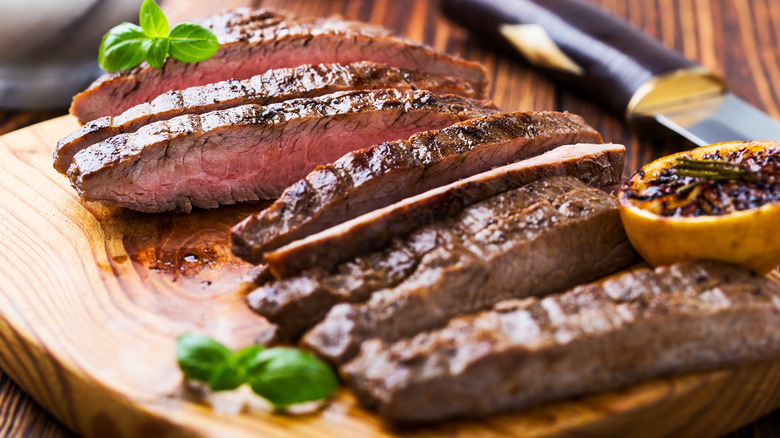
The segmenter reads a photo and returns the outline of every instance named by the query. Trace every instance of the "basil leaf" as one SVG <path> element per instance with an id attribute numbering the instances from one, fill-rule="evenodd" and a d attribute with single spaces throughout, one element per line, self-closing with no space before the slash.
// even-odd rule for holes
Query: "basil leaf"
<path id="1" fill-rule="evenodd" d="M 240 373 L 238 368 L 232 363 L 228 361 L 217 366 L 214 370 L 208 382 L 210 389 L 214 391 L 232 390 L 237 388 L 243 384 L 245 380 L 245 376 L 244 373 Z"/>
<path id="2" fill-rule="evenodd" d="M 219 48 L 219 43 L 216 36 L 209 30 L 199 25 L 191 23 L 180 23 L 171 30 L 168 37 L 170 40 L 170 47 L 169 51 L 172 57 L 184 62 L 200 62 L 212 56 Z"/>
<path id="3" fill-rule="evenodd" d="M 110 30 L 104 37 L 99 50 L 98 57 L 99 64 L 104 70 L 113 71 L 128 69 L 137 66 L 145 59 L 152 67 L 159 69 L 163 67 L 165 59 L 170 56 L 184 62 L 200 62 L 212 56 L 219 48 L 218 38 L 210 31 L 199 25 L 191 23 L 180 23 L 169 31 L 169 23 L 163 12 L 154 0 L 144 0 L 139 13 L 141 27 L 128 23 L 123 23 Z"/>
<path id="4" fill-rule="evenodd" d="M 278 407 L 284 407 L 294 404 L 326 398 L 334 393 L 338 386 L 338 380 L 335 374 L 327 365 L 310 354 L 297 349 L 280 347 L 262 351 L 248 364 L 247 379 L 253 391 Z"/>
<path id="5" fill-rule="evenodd" d="M 250 365 L 258 354 L 264 349 L 263 345 L 255 345 L 253 346 L 246 347 L 236 352 L 231 359 L 237 366 L 246 369 L 246 367 Z"/>
<path id="6" fill-rule="evenodd" d="M 167 36 L 169 31 L 169 26 L 168 21 L 161 9 L 154 0 L 145 0 L 140 8 L 139 21 L 144 34 L 150 38 L 162 38 Z"/>
<path id="7" fill-rule="evenodd" d="M 254 346 L 246 347 L 233 354 L 228 361 L 218 366 L 215 370 L 209 382 L 210 388 L 215 391 L 230 390 L 235 389 L 242 385 L 246 380 L 247 370 L 247 366 L 263 349 L 263 345 L 256 345 Z"/>
<path id="8" fill-rule="evenodd" d="M 153 67 L 157 69 L 162 69 L 163 64 L 168 54 L 170 42 L 167 38 L 155 38 L 153 39 L 147 39 L 144 44 L 144 59 Z"/>
<path id="9" fill-rule="evenodd" d="M 220 343 L 205 336 L 194 334 L 186 334 L 178 337 L 176 347 L 177 360 L 180 368 L 187 379 L 210 382 L 217 369 L 231 358 L 232 352 L 226 347 Z"/>
<path id="10" fill-rule="evenodd" d="M 107 71 L 114 71 L 128 69 L 136 66 L 143 60 L 144 56 L 143 43 L 147 39 L 139 26 L 125 22 L 113 28 L 104 36 L 99 49 L 98 60 L 100 67 Z"/>

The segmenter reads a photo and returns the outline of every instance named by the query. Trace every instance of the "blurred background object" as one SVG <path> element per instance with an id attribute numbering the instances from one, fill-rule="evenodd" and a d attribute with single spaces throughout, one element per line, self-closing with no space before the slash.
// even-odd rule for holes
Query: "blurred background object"
<path id="1" fill-rule="evenodd" d="M 67 108 L 73 95 L 85 88 L 102 72 L 97 65 L 97 52 L 103 35 L 112 27 L 124 21 L 137 22 L 141 0 L 0 0 L 0 108 L 34 110 Z"/>

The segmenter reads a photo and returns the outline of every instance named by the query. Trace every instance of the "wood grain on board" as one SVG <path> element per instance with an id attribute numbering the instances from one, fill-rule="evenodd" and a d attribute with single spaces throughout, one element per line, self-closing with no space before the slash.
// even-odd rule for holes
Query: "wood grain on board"
<path id="1" fill-rule="evenodd" d="M 173 365 L 173 336 L 191 330 L 209 333 L 237 346 L 268 335 L 266 324 L 247 310 L 237 290 L 250 267 L 231 257 L 225 243 L 229 226 L 259 207 L 240 206 L 189 215 L 144 215 L 96 204 L 81 204 L 63 177 L 51 169 L 51 153 L 56 140 L 77 126 L 68 116 L 0 137 L 0 340 L 0 367 L 68 428 L 86 436 L 143 435 L 202 431 L 220 435 L 261 432 L 275 437 L 308 433 L 314 436 L 384 434 L 463 436 L 547 435 L 569 431 L 595 436 L 621 431 L 637 436 L 706 436 L 726 433 L 780 406 L 780 365 L 768 363 L 653 382 L 613 394 L 601 395 L 477 422 L 459 422 L 410 431 L 390 429 L 354 405 L 353 399 L 344 393 L 321 414 L 296 418 L 260 412 L 236 417 L 218 415 L 182 392 L 180 376 Z M 598 0 L 602 5 L 705 65 L 724 73 L 733 92 L 780 119 L 780 36 L 780 10 L 770 7 L 771 0 Z M 627 174 L 653 158 L 686 146 L 679 142 L 638 140 L 620 120 L 528 69 L 521 61 L 495 53 L 460 29 L 453 28 L 437 15 L 434 1 L 301 0 L 297 1 L 256 1 L 253 5 L 281 7 L 306 15 L 342 14 L 346 17 L 380 24 L 412 38 L 483 63 L 491 73 L 493 98 L 502 109 L 562 109 L 581 114 L 610 140 L 628 146 Z M 0 383 L 0 435 L 69 436 L 69 432 L 31 402 L 4 376 Z M 246 1 L 166 0 L 163 5 L 172 22 L 198 17 L 229 6 L 250 4 Z M 780 433 L 780 416 L 776 412 L 733 436 L 774 436 Z M 0 125 L 16 127 L 54 114 L 0 114 Z"/>

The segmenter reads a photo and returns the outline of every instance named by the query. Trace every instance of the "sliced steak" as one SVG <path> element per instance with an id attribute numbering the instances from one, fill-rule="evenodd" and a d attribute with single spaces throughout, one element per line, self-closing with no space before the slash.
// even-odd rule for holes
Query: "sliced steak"
<path id="1" fill-rule="evenodd" d="M 325 319 L 304 336 L 303 343 L 323 358 L 335 364 L 343 363 L 355 355 L 363 341 L 376 337 L 390 342 L 444 325 L 452 317 L 485 309 L 503 299 L 547 295 L 608 274 L 639 259 L 625 236 L 615 198 L 567 175 L 544 178 L 470 206 L 454 217 L 424 227 L 406 238 L 411 242 L 422 233 L 435 233 L 432 249 L 416 257 L 414 272 L 397 285 L 374 292 L 366 303 L 335 305 Z"/>
<path id="2" fill-rule="evenodd" d="M 369 212 L 425 191 L 498 166 L 542 153 L 559 145 L 580 142 L 601 142 L 601 136 L 578 116 L 566 113 L 550 112 L 515 112 L 466 121 L 440 130 L 421 133 L 409 139 L 374 146 L 348 154 L 335 163 L 318 168 L 302 180 L 290 187 L 272 206 L 248 218 L 233 229 L 233 253 L 253 263 L 261 262 L 265 252 Z"/>
<path id="3" fill-rule="evenodd" d="M 392 421 L 407 422 L 430 422 L 452 417 L 479 416 L 520 409 L 546 402 L 615 389 L 662 376 L 709 370 L 761 359 L 780 357 L 780 289 L 778 285 L 745 269 L 708 262 L 675 265 L 626 273 L 600 284 L 583 285 L 563 294 L 540 299 L 508 300 L 481 314 L 453 319 L 445 328 L 391 344 L 376 339 L 364 343 L 360 356 L 343 368 L 343 374 L 361 401 Z"/>
<path id="4" fill-rule="evenodd" d="M 337 263 L 386 247 L 394 237 L 402 236 L 427 223 L 444 219 L 473 204 L 545 176 L 562 175 L 572 175 L 594 188 L 617 184 L 621 181 L 626 150 L 622 145 L 576 144 L 556 148 L 544 154 L 472 176 L 403 200 L 280 248 L 265 255 L 265 259 L 276 278 L 290 277 L 310 267 L 333 268 Z"/>
<path id="5" fill-rule="evenodd" d="M 235 34 L 234 39 L 239 37 L 240 33 L 250 33 L 265 28 L 278 25 L 283 22 L 296 20 L 298 17 L 290 12 L 271 8 L 261 8 L 239 7 L 237 8 L 224 10 L 205 18 L 201 20 L 200 24 L 208 28 L 217 35 L 222 35 Z"/>
<path id="6" fill-rule="evenodd" d="M 483 95 L 488 82 L 485 69 L 478 64 L 438 52 L 426 45 L 393 35 L 383 28 L 334 18 L 292 18 L 288 15 L 265 11 L 242 10 L 238 12 L 228 12 L 206 23 L 218 37 L 221 47 L 213 57 L 198 63 L 186 63 L 170 58 L 160 71 L 144 63 L 135 68 L 119 72 L 109 73 L 97 79 L 88 89 L 74 97 L 70 110 L 82 123 L 105 116 L 117 116 L 129 108 L 151 100 L 165 92 L 232 79 L 244 80 L 272 69 L 293 67 L 304 64 L 335 63 L 344 64 L 361 61 L 371 61 L 396 67 L 418 70 L 440 76 L 460 77 L 471 85 L 479 97 Z"/>
<path id="7" fill-rule="evenodd" d="M 319 266 L 281 280 L 268 282 L 248 294 L 247 299 L 251 308 L 279 326 L 289 339 L 295 339 L 322 319 L 335 304 L 346 302 L 355 303 L 367 300 L 373 291 L 394 286 L 412 274 L 423 255 L 436 247 L 436 231 L 418 233 L 408 239 L 391 239 L 406 235 L 425 224 L 452 216 L 468 206 L 498 194 L 521 186 L 539 178 L 552 175 L 572 175 L 592 186 L 602 186 L 616 184 L 621 180 L 625 149 L 618 145 L 573 145 L 559 147 L 548 153 L 510 165 L 501 167 L 403 201 L 324 232 L 308 244 L 298 245 L 301 241 L 282 249 L 297 247 L 293 252 L 306 253 L 307 249 L 321 254 Z M 355 258 L 332 269 L 330 265 L 344 254 L 344 248 L 374 248 L 377 242 L 384 242 L 389 248 L 372 254 L 369 249 L 360 253 L 370 255 Z M 334 255 L 333 260 L 324 257 L 329 247 Z"/>
<path id="8" fill-rule="evenodd" d="M 145 102 L 131 108 L 116 117 L 107 116 L 91 121 L 58 142 L 54 157 L 54 167 L 61 173 L 66 173 L 75 154 L 84 148 L 118 134 L 133 132 L 144 125 L 186 114 L 202 114 L 210 111 L 229 108 L 245 104 L 265 105 L 295 98 L 314 97 L 339 91 L 392 88 L 403 90 L 410 89 L 427 90 L 437 94 L 453 94 L 472 97 L 476 94 L 468 83 L 457 78 L 436 76 L 409 69 L 401 69 L 369 62 L 359 62 L 345 65 L 335 64 L 306 65 L 293 68 L 275 69 L 243 81 L 233 79 L 164 93 L 150 102 Z"/>
<path id="9" fill-rule="evenodd" d="M 407 137 L 416 132 L 440 128 L 470 117 L 481 116 L 497 111 L 494 106 L 458 96 L 436 96 L 426 91 L 373 90 L 344 92 L 308 99 L 296 99 L 266 106 L 246 105 L 199 115 L 188 115 L 150 124 L 131 134 L 120 134 L 77 153 L 68 172 L 71 183 L 84 200 L 98 200 L 144 212 L 158 212 L 176 209 L 187 212 L 193 207 L 214 208 L 220 205 L 278 197 L 284 189 L 319 165 L 333 161 L 351 150 L 384 141 Z"/>

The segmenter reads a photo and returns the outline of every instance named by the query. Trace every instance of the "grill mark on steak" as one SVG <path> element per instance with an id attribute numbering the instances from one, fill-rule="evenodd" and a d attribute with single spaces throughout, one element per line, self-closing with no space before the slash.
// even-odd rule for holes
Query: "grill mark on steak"
<path id="1" fill-rule="evenodd" d="M 601 136 L 578 116 L 566 113 L 550 112 L 516 112 L 473 119 L 438 130 L 417 134 L 409 139 L 377 145 L 350 153 L 334 163 L 319 167 L 305 178 L 287 189 L 277 201 L 266 209 L 249 217 L 234 228 L 232 233 L 233 253 L 253 263 L 262 262 L 264 253 L 369 212 L 425 191 L 492 168 L 542 153 L 559 145 L 580 142 L 601 142 Z"/>
<path id="2" fill-rule="evenodd" d="M 394 286 L 412 274 L 422 256 L 437 245 L 436 232 L 418 233 L 405 240 L 399 238 L 425 224 L 452 216 L 472 204 L 546 176 L 557 175 L 572 175 L 593 187 L 616 184 L 621 180 L 625 149 L 619 145 L 580 145 L 561 146 L 546 154 L 496 169 L 417 196 L 356 219 L 354 227 L 346 224 L 319 234 L 329 236 L 314 240 L 315 244 L 294 244 L 302 255 L 322 249 L 319 266 L 281 280 L 270 281 L 246 295 L 251 308 L 280 327 L 289 339 L 296 339 L 305 331 L 324 318 L 330 308 L 339 303 L 365 301 L 373 291 Z M 392 243 L 392 247 L 380 252 L 362 251 L 367 255 L 339 265 L 331 270 L 331 263 L 342 255 L 345 247 L 366 249 L 365 242 L 386 242 L 385 247 Z M 326 261 L 325 254 L 329 251 L 337 255 Z"/>
<path id="3" fill-rule="evenodd" d="M 472 98 L 475 94 L 469 83 L 457 78 L 436 76 L 409 69 L 400 69 L 369 62 L 359 62 L 345 65 L 337 64 L 304 65 L 295 68 L 275 69 L 243 81 L 232 79 L 211 84 L 167 92 L 157 97 L 152 101 L 139 104 L 114 117 L 107 116 L 91 121 L 58 142 L 54 157 L 54 167 L 61 173 L 66 173 L 76 152 L 117 134 L 134 132 L 143 125 L 187 114 L 202 114 L 210 111 L 229 108 L 249 103 L 265 105 L 295 98 L 314 97 L 341 91 L 385 88 L 427 90 L 437 94 L 455 94 Z"/>
<path id="4" fill-rule="evenodd" d="M 563 294 L 542 299 L 508 300 L 481 314 L 453 319 L 445 328 L 391 344 L 376 339 L 364 343 L 360 355 L 341 371 L 363 404 L 376 409 L 386 418 L 400 422 L 430 422 L 454 417 L 477 416 L 526 408 L 537 404 L 616 389 L 663 376 L 716 369 L 745 362 L 780 357 L 780 287 L 768 279 L 759 277 L 745 269 L 713 262 L 680 264 L 626 273 L 600 284 L 580 286 Z"/>
<path id="5" fill-rule="evenodd" d="M 295 20 L 297 17 L 290 12 L 269 8 L 256 9 L 248 7 L 240 7 L 233 9 L 225 10 L 201 20 L 201 25 L 209 29 L 216 34 L 222 36 L 232 33 L 237 34 L 234 39 L 239 38 L 238 34 L 242 33 L 247 34 L 260 29 L 278 25 L 285 21 Z"/>
<path id="6" fill-rule="evenodd" d="M 196 115 L 186 115 L 147 125 L 134 133 L 118 135 L 89 147 L 76 154 L 68 173 L 71 183 L 84 200 L 99 200 L 140 211 L 158 212 L 176 209 L 189 212 L 192 207 L 213 208 L 225 204 L 278 197 L 285 188 L 320 164 L 331 162 L 351 150 L 384 141 L 407 137 L 416 132 L 440 128 L 470 117 L 479 117 L 497 111 L 492 105 L 453 95 L 438 96 L 426 91 L 380 90 L 341 92 L 314 98 L 296 99 L 265 106 L 248 105 Z"/>
<path id="7" fill-rule="evenodd" d="M 411 235 L 436 232 L 436 243 L 430 251 L 420 255 L 413 273 L 397 285 L 374 292 L 365 303 L 335 305 L 324 319 L 304 336 L 303 344 L 331 363 L 341 364 L 353 357 L 364 340 L 375 337 L 393 341 L 444 325 L 451 317 L 485 309 L 503 299 L 546 295 L 607 274 L 636 261 L 637 256 L 627 239 L 620 218 L 616 199 L 569 176 L 555 176 L 542 179 L 470 206 L 454 217 L 422 228 Z"/>
<path id="8" fill-rule="evenodd" d="M 387 30 L 364 23 L 347 21 L 336 18 L 292 18 L 286 17 L 252 21 L 252 25 L 235 25 L 229 20 L 212 28 L 220 42 L 220 48 L 213 57 L 198 63 L 185 63 L 171 58 L 166 60 L 163 69 L 157 70 L 144 63 L 135 68 L 101 76 L 85 91 L 74 96 L 70 111 L 83 123 L 105 116 L 116 116 L 133 106 L 146 102 L 167 91 L 181 89 L 231 79 L 243 80 L 272 69 L 293 67 L 304 64 L 335 63 L 344 64 L 361 61 L 370 61 L 402 68 L 415 69 L 435 75 L 460 77 L 471 85 L 478 97 L 482 97 L 488 83 L 485 69 L 481 65 L 439 52 L 426 45 L 390 34 Z"/>

